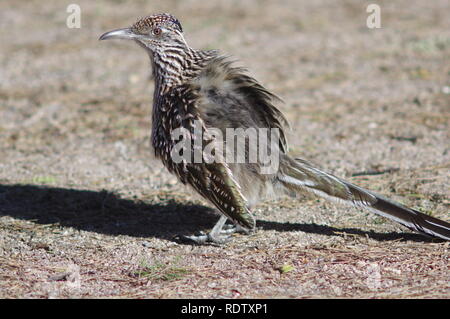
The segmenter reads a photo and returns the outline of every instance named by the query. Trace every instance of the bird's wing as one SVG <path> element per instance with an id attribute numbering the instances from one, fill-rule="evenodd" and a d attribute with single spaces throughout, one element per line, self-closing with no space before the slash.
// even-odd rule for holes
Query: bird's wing
<path id="1" fill-rule="evenodd" d="M 227 165 L 222 163 L 202 164 L 189 164 L 184 168 L 189 172 L 185 176 L 184 180 L 198 192 L 212 203 L 226 216 L 234 223 L 252 230 L 255 226 L 255 221 L 246 204 L 246 200 Z"/>
<path id="2" fill-rule="evenodd" d="M 281 102 L 281 99 L 270 92 L 265 88 L 255 79 L 247 74 L 247 69 L 233 66 L 233 61 L 227 57 L 219 55 L 208 63 L 202 72 L 197 78 L 197 84 L 204 95 L 215 102 L 203 106 L 207 106 L 204 111 L 207 124 L 221 129 L 228 128 L 256 128 L 279 129 L 279 148 L 284 154 L 287 150 L 287 142 L 284 130 L 288 123 L 285 117 L 275 105 L 276 101 Z"/>
<path id="3" fill-rule="evenodd" d="M 254 229 L 255 221 L 246 204 L 246 200 L 229 167 L 219 153 L 213 162 L 210 155 L 203 151 L 204 146 L 219 143 L 223 141 L 216 141 L 205 124 L 198 109 L 201 102 L 201 97 L 198 90 L 189 85 L 181 85 L 168 91 L 162 99 L 158 109 L 160 109 L 159 122 L 165 132 L 181 129 L 182 133 L 177 141 L 172 140 L 171 146 L 166 148 L 165 154 L 159 154 L 162 158 L 163 162 L 170 171 L 176 174 L 183 183 L 191 186 L 200 194 L 212 203 L 226 216 L 235 223 L 245 228 Z M 182 143 L 182 140 L 188 144 L 183 144 L 185 148 L 182 153 L 181 160 L 174 161 L 172 152 L 176 143 Z"/>

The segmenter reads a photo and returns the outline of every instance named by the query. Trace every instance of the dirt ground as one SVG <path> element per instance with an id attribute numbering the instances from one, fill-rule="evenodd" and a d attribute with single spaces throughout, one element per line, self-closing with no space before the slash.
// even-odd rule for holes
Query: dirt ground
<path id="1" fill-rule="evenodd" d="M 367 2 L 357 0 L 283 1 L 76 1 L 81 7 L 81 29 L 66 27 L 68 1 L 20 1 L 4 0 L 0 2 L 0 298 L 424 298 L 450 298 L 449 243 L 425 238 L 371 213 L 308 197 L 300 199 L 282 198 L 262 203 L 256 209 L 259 230 L 250 236 L 236 235 L 227 246 L 197 246 L 178 243 L 173 237 L 210 229 L 218 218 L 205 203 L 180 184 L 153 157 L 149 142 L 152 90 L 149 61 L 143 50 L 130 42 L 98 42 L 98 37 L 105 31 L 130 25 L 141 15 L 167 11 L 181 19 L 188 43 L 195 48 L 218 49 L 233 56 L 266 86 L 285 101 L 279 106 L 290 121 L 290 152 L 311 161 L 330 172 L 441 219 L 450 220 L 450 1 L 377 1 L 381 8 L 381 29 L 366 28 Z"/>

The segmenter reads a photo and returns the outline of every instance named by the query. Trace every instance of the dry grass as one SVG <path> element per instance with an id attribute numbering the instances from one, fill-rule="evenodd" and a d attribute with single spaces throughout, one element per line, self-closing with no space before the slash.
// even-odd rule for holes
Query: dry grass
<path id="1" fill-rule="evenodd" d="M 249 236 L 238 235 L 225 247 L 181 245 L 173 237 L 211 228 L 217 218 L 205 204 L 174 180 L 153 157 L 149 145 L 151 91 L 147 55 L 130 43 L 98 43 L 100 33 L 132 23 L 143 12 L 172 12 L 181 19 L 189 42 L 196 48 L 218 48 L 239 58 L 265 85 L 286 101 L 280 107 L 291 123 L 291 151 L 361 185 L 440 218 L 449 220 L 450 192 L 450 135 L 450 96 L 446 90 L 450 83 L 450 25 L 448 0 L 424 4 L 420 1 L 381 1 L 383 29 L 369 31 L 365 26 L 366 4 L 360 1 L 289 1 L 244 2 L 166 1 L 78 1 L 82 9 L 82 29 L 65 28 L 66 4 L 56 1 L 0 2 L 3 30 L 0 85 L 0 298 L 201 298 L 205 297 L 252 298 L 450 298 L 449 243 L 426 239 L 372 214 L 307 197 L 303 199 L 282 198 L 261 203 L 256 211 L 259 231 Z M 381 173 L 361 176 L 361 172 Z"/>

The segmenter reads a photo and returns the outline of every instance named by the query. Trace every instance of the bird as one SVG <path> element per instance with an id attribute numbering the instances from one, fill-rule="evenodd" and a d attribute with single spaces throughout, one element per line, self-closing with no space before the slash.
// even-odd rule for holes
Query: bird
<path id="1" fill-rule="evenodd" d="M 164 165 L 182 183 L 189 186 L 215 207 L 220 214 L 219 220 L 209 232 L 182 237 L 186 240 L 199 244 L 211 243 L 220 244 L 228 242 L 233 232 L 252 233 L 256 228 L 256 221 L 252 211 L 255 205 L 265 198 L 274 196 L 310 193 L 326 199 L 364 208 L 399 223 L 413 231 L 444 240 L 450 240 L 450 223 L 425 214 L 326 172 L 305 160 L 289 155 L 285 130 L 289 123 L 276 105 L 281 100 L 249 74 L 246 68 L 236 66 L 233 59 L 217 50 L 198 50 L 190 47 L 185 39 L 181 22 L 174 16 L 167 13 L 159 13 L 140 18 L 129 27 L 109 31 L 100 36 L 99 40 L 120 39 L 133 40 L 149 54 L 154 82 L 151 140 L 155 155 Z M 236 157 L 226 157 L 223 153 L 239 152 L 237 145 L 224 137 L 229 129 L 250 132 L 244 139 L 241 161 L 236 161 Z M 252 154 L 270 150 L 272 154 L 277 154 L 275 169 L 267 170 L 267 158 L 251 158 Z M 262 139 L 252 139 L 251 132 L 257 131 Z M 215 150 L 207 153 L 203 145 L 211 147 Z M 192 161 L 191 151 L 198 157 Z"/>

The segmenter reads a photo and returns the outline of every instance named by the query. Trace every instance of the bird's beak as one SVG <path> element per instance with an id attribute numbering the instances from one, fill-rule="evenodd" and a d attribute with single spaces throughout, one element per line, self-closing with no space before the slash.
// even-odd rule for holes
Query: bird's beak
<path id="1" fill-rule="evenodd" d="M 132 39 L 136 38 L 136 34 L 129 28 L 125 28 L 121 29 L 118 29 L 107 32 L 100 36 L 99 40 L 116 39 Z"/>

